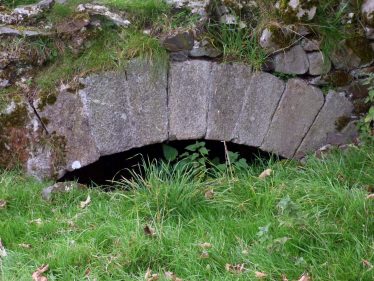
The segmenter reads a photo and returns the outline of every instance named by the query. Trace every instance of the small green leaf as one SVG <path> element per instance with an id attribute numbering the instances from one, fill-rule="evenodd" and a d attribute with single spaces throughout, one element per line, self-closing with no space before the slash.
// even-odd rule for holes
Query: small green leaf
<path id="1" fill-rule="evenodd" d="M 208 155 L 209 154 L 209 150 L 204 147 L 201 147 L 199 150 L 199 152 L 203 155 Z"/>
<path id="2" fill-rule="evenodd" d="M 173 147 L 165 144 L 163 144 L 163 154 L 166 160 L 169 161 L 173 161 L 177 158 L 178 154 L 178 150 Z"/>
<path id="3" fill-rule="evenodd" d="M 228 156 L 231 163 L 233 163 L 237 161 L 239 157 L 239 153 L 235 152 L 228 151 Z"/>
<path id="4" fill-rule="evenodd" d="M 195 144 L 189 145 L 186 147 L 184 148 L 187 150 L 193 152 L 197 150 L 198 148 L 197 143 Z"/>

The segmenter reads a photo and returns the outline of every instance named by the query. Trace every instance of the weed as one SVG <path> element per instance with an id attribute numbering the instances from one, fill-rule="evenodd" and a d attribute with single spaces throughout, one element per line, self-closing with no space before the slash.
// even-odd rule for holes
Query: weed
<path id="1" fill-rule="evenodd" d="M 233 62 L 231 61 L 243 62 L 251 65 L 254 69 L 259 70 L 263 65 L 266 60 L 267 56 L 266 54 L 259 44 L 257 38 L 256 34 L 249 33 L 248 29 L 244 28 L 239 28 L 235 26 L 223 24 L 210 24 L 209 29 L 210 37 L 213 38 L 213 44 L 218 48 L 222 50 L 224 57 L 225 61 Z"/>
<path id="2" fill-rule="evenodd" d="M 39 1 L 37 0 L 2 0 L 1 3 L 10 8 L 14 8 L 18 6 L 25 5 L 33 4 Z"/>
<path id="3" fill-rule="evenodd" d="M 361 119 L 359 126 L 361 131 L 361 135 L 364 140 L 369 140 L 374 138 L 374 74 L 371 73 L 365 81 L 365 85 L 368 85 L 368 89 L 369 93 L 367 98 L 366 98 L 365 102 L 370 105 L 369 110 L 365 116 Z"/>
<path id="4" fill-rule="evenodd" d="M 126 11 L 131 17 L 132 22 L 140 26 L 144 26 L 152 24 L 160 15 L 168 12 L 170 8 L 168 4 L 163 0 L 100 0 L 101 3 L 105 4 L 120 10 Z"/>
<path id="5" fill-rule="evenodd" d="M 32 273 L 42 264 L 49 264 L 50 269 L 45 275 L 52 280 L 80 280 L 89 275 L 89 279 L 106 280 L 143 280 L 148 267 L 161 275 L 166 271 L 172 271 L 184 280 L 257 280 L 254 276 L 255 271 L 265 272 L 271 280 L 281 280 L 282 274 L 290 280 L 298 280 L 305 271 L 315 280 L 372 280 L 373 272 L 363 262 L 373 263 L 373 204 L 366 199 L 368 187 L 374 183 L 374 155 L 373 146 L 369 144 L 360 148 L 351 148 L 343 152 L 337 151 L 322 159 L 310 158 L 303 167 L 291 161 L 272 162 L 260 161 L 244 170 L 234 171 L 234 178 L 224 173 L 211 177 L 196 177 L 196 170 L 186 168 L 182 169 L 166 163 L 148 163 L 145 176 L 118 183 L 120 189 L 110 192 L 104 192 L 99 189 L 74 189 L 67 193 L 55 194 L 52 203 L 44 202 L 40 195 L 41 189 L 47 186 L 48 182 L 38 182 L 17 172 L 2 172 L 0 176 L 0 199 L 7 201 L 7 206 L 0 210 L 0 237 L 8 255 L 0 258 L 0 279 L 9 281 L 29 280 Z M 225 270 L 225 263 L 244 264 L 244 272 L 233 274 Z M 259 179 L 258 174 L 270 167 L 275 173 L 266 179 Z M 144 234 L 144 225 L 150 225 L 155 231 L 153 238 Z M 83 210 L 79 205 L 90 195 L 92 203 Z M 213 190 L 215 195 L 207 200 L 204 195 L 207 190 Z M 203 243 L 212 245 L 206 249 L 201 248 Z"/>
<path id="6" fill-rule="evenodd" d="M 165 49 L 161 45 L 158 39 L 142 33 L 135 30 L 127 30 L 122 33 L 121 39 L 120 52 L 120 56 L 126 60 L 129 60 L 138 57 L 146 61 L 152 65 L 156 68 L 161 69 L 159 68 L 165 69 L 168 64 L 168 55 Z"/>

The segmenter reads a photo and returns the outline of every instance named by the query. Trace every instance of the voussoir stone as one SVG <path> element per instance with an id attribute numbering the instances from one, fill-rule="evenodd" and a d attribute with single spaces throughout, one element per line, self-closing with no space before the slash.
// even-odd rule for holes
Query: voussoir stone
<path id="1" fill-rule="evenodd" d="M 252 77 L 248 83 L 245 93 L 245 97 L 236 129 L 238 138 L 235 142 L 251 146 L 258 147 L 261 145 L 270 125 L 271 119 L 277 107 L 285 87 L 285 83 L 276 77 L 268 73 L 263 72 L 253 73 Z"/>
<path id="2" fill-rule="evenodd" d="M 308 153 L 314 151 L 327 144 L 328 135 L 334 133 L 339 133 L 337 129 L 336 123 L 340 117 L 347 117 L 349 118 L 353 110 L 353 106 L 349 99 L 345 97 L 345 93 L 338 93 L 334 91 L 330 91 L 326 97 L 325 103 L 307 134 L 303 140 L 295 155 L 299 157 L 303 156 Z"/>
<path id="3" fill-rule="evenodd" d="M 107 72 L 102 74 L 94 75 L 81 80 L 85 87 L 79 93 L 82 99 L 88 118 L 91 131 L 101 156 L 125 151 L 130 149 L 164 141 L 168 139 L 167 94 L 167 80 L 166 69 L 157 69 L 144 62 L 136 61 L 130 62 L 126 70 L 121 72 Z"/>
<path id="4" fill-rule="evenodd" d="M 98 160 L 100 156 L 89 127 L 88 119 L 80 97 L 77 92 L 70 92 L 63 90 L 57 95 L 56 102 L 41 109 L 38 106 L 34 107 L 38 110 L 38 114 L 44 122 L 45 127 L 49 133 L 64 138 L 65 167 L 60 167 L 61 171 L 57 171 L 60 178 L 67 171 L 71 171 L 88 165 Z M 48 150 L 45 151 L 49 154 Z"/>
<path id="5" fill-rule="evenodd" d="M 235 132 L 235 128 L 240 115 L 245 96 L 245 93 L 252 76 L 252 71 L 250 67 L 242 64 L 218 64 L 214 63 L 212 69 L 212 97 L 210 101 L 208 115 L 206 139 L 213 140 L 219 140 L 232 141 L 238 139 L 238 136 Z"/>
<path id="6" fill-rule="evenodd" d="M 274 60 L 274 65 L 275 71 L 288 74 L 304 74 L 308 71 L 309 67 L 309 63 L 308 58 L 305 51 L 300 45 L 297 45 L 284 52 L 281 52 L 275 55 Z"/>
<path id="7" fill-rule="evenodd" d="M 172 63 L 169 72 L 169 100 L 168 104 L 169 112 L 169 140 L 178 139 L 179 140 L 192 139 L 199 139 L 205 137 L 207 126 L 207 116 L 212 84 L 211 78 L 212 62 L 200 60 L 194 60 L 181 63 Z"/>
<path id="8" fill-rule="evenodd" d="M 303 80 L 297 78 L 288 80 L 286 87 L 276 111 L 273 117 L 270 127 L 262 145 L 260 148 L 266 151 L 273 152 L 284 157 L 289 158 L 293 157 L 302 140 L 313 123 L 324 102 L 323 93 L 319 89 L 309 85 Z"/>
<path id="9" fill-rule="evenodd" d="M 309 62 L 309 73 L 310 75 L 314 75 L 316 76 L 328 73 L 331 69 L 331 63 L 330 59 L 326 56 L 323 55 L 322 52 L 313 52 L 307 54 Z"/>

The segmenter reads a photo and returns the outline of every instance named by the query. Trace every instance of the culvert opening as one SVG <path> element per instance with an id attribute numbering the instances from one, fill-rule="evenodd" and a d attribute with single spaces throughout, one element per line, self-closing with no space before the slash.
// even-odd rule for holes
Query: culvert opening
<path id="1" fill-rule="evenodd" d="M 244 159 L 247 164 L 253 163 L 256 159 L 260 158 L 266 160 L 270 159 L 271 155 L 257 148 L 228 142 L 205 140 L 187 140 L 183 141 L 172 141 L 165 143 L 159 143 L 132 149 L 127 151 L 102 157 L 97 161 L 89 165 L 68 173 L 58 181 L 74 181 L 91 186 L 112 186 L 114 181 L 118 181 L 124 178 L 131 179 L 134 173 L 144 175 L 143 163 L 145 161 L 149 163 L 155 160 L 159 163 L 161 161 L 168 161 L 167 158 L 174 159 L 176 152 L 178 156 L 172 161 L 176 162 L 187 157 L 194 158 L 193 153 L 197 152 L 199 154 L 198 158 L 201 157 L 201 152 L 209 152 L 205 156 L 209 163 L 224 164 L 227 158 L 226 155 L 225 144 L 228 152 L 237 154 L 238 159 Z M 200 148 L 205 148 L 206 150 L 200 151 Z"/>

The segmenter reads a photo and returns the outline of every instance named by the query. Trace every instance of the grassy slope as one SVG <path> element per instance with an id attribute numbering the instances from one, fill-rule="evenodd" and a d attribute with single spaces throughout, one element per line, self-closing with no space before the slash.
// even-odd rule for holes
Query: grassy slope
<path id="1" fill-rule="evenodd" d="M 372 280 L 374 271 L 362 266 L 363 258 L 374 264 L 374 244 L 373 201 L 366 200 L 367 192 L 364 185 L 374 184 L 374 147 L 368 147 L 334 154 L 325 160 L 311 159 L 303 168 L 291 162 L 263 163 L 251 167 L 248 172 L 236 172 L 233 177 L 222 175 L 216 178 L 199 179 L 190 174 L 174 172 L 169 168 L 150 168 L 147 180 L 133 184 L 139 190 L 124 192 L 118 191 L 107 193 L 96 190 L 77 191 L 58 195 L 51 204 L 41 200 L 40 191 L 48 183 L 39 183 L 16 173 L 4 172 L 0 177 L 0 199 L 8 200 L 8 207 L 0 211 L 0 236 L 8 252 L 8 256 L 0 261 L 0 281 L 30 280 L 31 273 L 44 262 L 50 264 L 49 280 L 86 280 L 84 276 L 87 269 L 91 269 L 90 280 L 143 280 L 148 266 L 155 272 L 173 271 L 184 280 L 255 280 L 254 270 L 266 272 L 269 280 L 281 280 L 281 274 L 286 274 L 289 280 L 297 280 L 304 271 L 309 272 L 314 280 Z M 225 263 L 244 263 L 248 271 L 238 275 L 226 272 Z M 209 259 L 199 258 L 202 250 L 197 244 L 209 241 L 214 247 L 208 249 Z M 257 175 L 266 167 L 274 169 L 274 175 L 264 180 L 258 180 Z M 143 228 L 146 223 L 156 228 L 157 237 L 153 238 L 144 235 Z M 79 202 L 86 198 L 89 193 L 93 202 L 85 209 L 78 208 Z M 213 188 L 216 196 L 211 200 L 205 199 L 204 192 Z M 31 249 L 20 248 L 19 243 L 28 243 L 32 245 Z M 39 218 L 43 221 L 40 225 L 29 222 Z M 258 229 L 269 225 L 268 233 Z"/>

